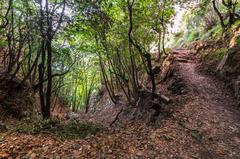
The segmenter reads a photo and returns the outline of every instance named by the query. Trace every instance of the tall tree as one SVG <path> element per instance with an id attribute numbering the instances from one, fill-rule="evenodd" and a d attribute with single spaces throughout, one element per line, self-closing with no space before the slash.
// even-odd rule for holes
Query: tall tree
<path id="1" fill-rule="evenodd" d="M 39 67 L 39 91 L 41 107 L 41 110 L 43 118 L 50 118 L 51 114 L 51 107 L 52 85 L 52 43 L 53 39 L 57 32 L 59 30 L 62 23 L 66 4 L 66 0 L 64 0 L 60 3 L 57 2 L 51 3 L 50 4 L 48 0 L 42 1 L 44 0 L 40 0 L 39 4 L 40 6 L 40 10 L 39 8 L 40 14 L 40 29 L 42 38 L 41 45 L 41 62 L 38 67 Z M 44 86 L 45 70 L 47 68 L 46 74 L 47 82 L 46 91 L 43 90 L 45 90 Z M 58 8 L 62 8 L 59 16 L 58 9 Z M 42 5 L 45 3 L 45 6 Z"/>

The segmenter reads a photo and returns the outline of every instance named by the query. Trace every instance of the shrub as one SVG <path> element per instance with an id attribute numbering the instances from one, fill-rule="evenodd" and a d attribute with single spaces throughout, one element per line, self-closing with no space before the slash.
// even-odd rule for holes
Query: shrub
<path id="1" fill-rule="evenodd" d="M 63 138 L 83 138 L 87 136 L 88 135 L 94 135 L 98 132 L 103 128 L 101 125 L 91 124 L 93 123 L 82 122 L 75 120 L 64 125 L 60 128 L 60 132 L 59 130 L 56 132 L 58 137 Z"/>
<path id="2" fill-rule="evenodd" d="M 187 41 L 187 42 L 191 42 L 199 39 L 199 32 L 192 31 L 188 36 Z"/>
<path id="3" fill-rule="evenodd" d="M 221 35 L 222 31 L 222 27 L 219 25 L 217 26 L 214 28 L 213 27 L 212 33 L 212 37 L 215 38 Z"/>
<path id="4" fill-rule="evenodd" d="M 240 36 L 238 37 L 237 37 L 236 41 L 237 45 L 240 45 Z"/>
<path id="5" fill-rule="evenodd" d="M 238 20 L 233 24 L 232 28 L 236 28 L 240 26 L 240 20 Z"/>
<path id="6" fill-rule="evenodd" d="M 213 28 L 208 30 L 207 32 L 203 33 L 202 34 L 200 39 L 202 40 L 209 39 L 211 36 L 211 38 L 215 38 L 221 35 L 222 31 L 222 29 L 220 25 L 218 25 L 214 27 Z"/>
<path id="7" fill-rule="evenodd" d="M 220 48 L 216 50 L 215 53 L 215 54 L 217 61 L 220 61 L 227 52 L 228 50 L 228 48 Z"/>
<path id="8" fill-rule="evenodd" d="M 73 120 L 69 121 L 66 123 L 62 124 L 57 120 L 47 119 L 49 120 L 42 120 L 38 119 L 34 120 L 29 118 L 30 119 L 24 120 L 12 131 L 15 131 L 19 133 L 36 134 L 45 133 L 49 133 L 53 134 L 62 139 L 85 138 L 88 135 L 94 135 L 99 131 L 103 129 L 103 126 L 91 123 L 83 122 L 81 122 L 77 120 Z"/>
<path id="9" fill-rule="evenodd" d="M 183 32 L 179 32 L 174 34 L 174 38 L 178 39 L 182 37 L 183 36 Z"/>

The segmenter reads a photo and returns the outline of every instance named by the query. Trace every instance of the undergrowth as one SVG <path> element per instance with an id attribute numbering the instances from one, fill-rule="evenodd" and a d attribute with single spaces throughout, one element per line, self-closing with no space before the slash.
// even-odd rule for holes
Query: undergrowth
<path id="1" fill-rule="evenodd" d="M 223 32 L 223 30 L 220 24 L 219 24 L 215 26 L 214 26 L 210 29 L 206 30 L 200 29 L 202 28 L 189 29 L 186 31 L 181 31 L 174 34 L 173 39 L 171 44 L 175 47 L 178 46 L 186 46 L 191 43 L 198 40 L 203 40 L 216 39 L 222 36 Z M 239 27 L 240 23 L 240 20 L 235 22 L 232 28 L 235 29 L 233 28 Z M 239 45 L 240 41 L 238 38 L 238 43 Z M 226 31 L 231 31 L 231 29 L 230 29 Z"/>
<path id="2" fill-rule="evenodd" d="M 103 130 L 103 126 L 91 123 L 83 122 L 81 122 L 77 120 L 73 120 L 69 121 L 66 123 L 60 123 L 60 121 L 52 119 L 44 120 L 37 119 L 37 120 L 32 121 L 32 119 L 26 119 L 22 121 L 16 126 L 16 127 L 12 129 L 12 132 L 24 133 L 29 134 L 35 135 L 36 134 L 49 133 L 55 135 L 61 139 L 67 139 L 84 138 L 89 135 L 94 135 L 98 132 L 102 130 Z"/>
<path id="3" fill-rule="evenodd" d="M 219 61 L 223 58 L 224 55 L 228 52 L 228 48 L 220 48 L 215 51 L 216 60 Z"/>
<path id="4" fill-rule="evenodd" d="M 240 45 L 240 36 L 238 37 L 237 37 L 236 41 L 237 45 Z"/>
<path id="5" fill-rule="evenodd" d="M 232 28 L 236 28 L 240 26 L 240 20 L 238 20 L 233 24 Z"/>
<path id="6" fill-rule="evenodd" d="M 189 33 L 187 37 L 187 40 L 186 40 L 188 43 L 191 42 L 198 40 L 199 38 L 200 33 L 195 31 L 193 31 Z"/>

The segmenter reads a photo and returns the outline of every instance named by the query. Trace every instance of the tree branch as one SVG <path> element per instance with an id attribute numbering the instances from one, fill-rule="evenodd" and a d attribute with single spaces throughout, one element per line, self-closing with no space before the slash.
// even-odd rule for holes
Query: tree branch
<path id="1" fill-rule="evenodd" d="M 0 28 L 6 28 L 9 23 L 9 21 L 7 17 L 10 11 L 12 4 L 12 0 L 9 0 L 9 5 L 6 13 L 4 17 L 5 21 L 6 20 L 5 24 L 1 25 Z"/>

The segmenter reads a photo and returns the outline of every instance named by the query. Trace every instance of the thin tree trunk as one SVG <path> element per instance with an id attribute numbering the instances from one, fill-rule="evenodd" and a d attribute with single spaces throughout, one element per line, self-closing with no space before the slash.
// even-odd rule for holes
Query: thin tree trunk
<path id="1" fill-rule="evenodd" d="M 138 44 L 134 42 L 131 36 L 132 28 L 133 24 L 132 23 L 132 9 L 134 2 L 134 0 L 132 2 L 132 3 L 131 5 L 129 0 L 128 0 L 128 4 L 130 24 L 129 32 L 128 36 L 129 34 L 129 42 L 135 46 L 138 50 L 141 56 L 142 56 L 146 59 L 148 68 L 147 71 L 148 75 L 151 77 L 152 89 L 152 97 L 154 100 L 154 97 L 156 89 L 155 78 L 152 70 L 151 55 L 150 53 L 143 53 L 142 49 L 141 48 Z"/>
<path id="2" fill-rule="evenodd" d="M 216 0 L 212 0 L 212 2 L 213 8 L 216 13 L 218 16 L 220 20 L 220 25 L 221 23 L 222 28 L 226 28 L 226 25 L 224 23 L 224 19 L 222 15 L 218 9 L 216 5 Z"/>
<path id="3" fill-rule="evenodd" d="M 158 56 L 157 61 L 160 61 L 161 57 L 161 31 L 159 31 L 158 34 Z"/>
<path id="4" fill-rule="evenodd" d="M 44 84 L 43 86 L 44 80 L 45 64 L 46 52 L 44 40 L 42 40 L 41 53 L 42 51 L 41 58 L 42 60 L 38 67 L 39 67 L 39 93 L 40 99 L 41 111 L 43 118 L 46 118 L 47 114 L 46 116 L 46 109 L 44 90 Z"/>
<path id="5" fill-rule="evenodd" d="M 46 110 L 45 114 L 46 116 L 44 117 L 49 118 L 50 118 L 51 110 L 50 112 L 51 108 L 51 103 L 52 87 L 52 56 L 51 43 L 51 39 L 49 39 L 46 43 L 46 47 L 48 55 L 47 58 L 47 77 L 48 81 L 47 84 L 46 99 Z"/>

